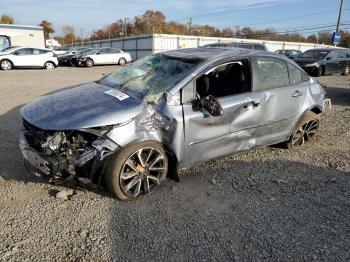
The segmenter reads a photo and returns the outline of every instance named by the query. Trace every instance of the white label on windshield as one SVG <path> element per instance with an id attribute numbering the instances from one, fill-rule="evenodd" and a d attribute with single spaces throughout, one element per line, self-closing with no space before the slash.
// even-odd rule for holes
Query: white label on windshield
<path id="1" fill-rule="evenodd" d="M 112 96 L 116 98 L 121 101 L 125 100 L 126 99 L 130 97 L 126 94 L 117 90 L 112 89 L 112 90 L 105 91 L 104 93 Z"/>

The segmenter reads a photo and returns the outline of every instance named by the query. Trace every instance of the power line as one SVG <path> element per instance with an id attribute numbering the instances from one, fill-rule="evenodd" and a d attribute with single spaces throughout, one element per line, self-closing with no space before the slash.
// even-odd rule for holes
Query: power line
<path id="1" fill-rule="evenodd" d="M 259 36 L 263 36 L 276 35 L 280 35 L 292 33 L 299 33 L 309 31 L 315 32 L 319 32 L 320 30 L 315 31 L 315 29 L 321 29 L 330 30 L 333 26 L 334 28 L 335 24 L 331 24 L 326 26 L 310 27 L 295 30 L 281 31 L 276 32 L 260 33 L 254 33 L 249 36 L 253 36 L 254 37 Z M 345 23 L 343 24 L 340 25 L 350 25 Z M 248 34 L 243 34 L 243 36 L 246 36 Z M 346 29 L 344 26 L 343 29 Z M 330 29 L 325 29 L 328 28 Z"/>
<path id="2" fill-rule="evenodd" d="M 338 9 L 327 11 L 313 13 L 305 15 L 291 17 L 287 17 L 287 18 L 271 20 L 258 23 L 249 24 L 243 25 L 237 25 L 242 27 L 245 26 L 249 26 L 265 24 L 270 23 L 284 21 L 293 20 L 297 19 L 302 18 L 313 16 L 316 16 L 322 14 L 337 12 L 339 10 Z M 347 8 L 343 10 L 345 11 L 350 10 L 350 8 Z"/>

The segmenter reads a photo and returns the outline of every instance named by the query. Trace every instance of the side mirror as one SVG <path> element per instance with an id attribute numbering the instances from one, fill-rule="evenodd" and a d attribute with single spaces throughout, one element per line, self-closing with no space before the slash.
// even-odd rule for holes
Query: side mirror
<path id="1" fill-rule="evenodd" d="M 99 55 L 100 53 L 101 52 L 97 52 L 96 55 Z"/>
<path id="2" fill-rule="evenodd" d="M 210 115 L 214 117 L 221 116 L 222 116 L 223 112 L 222 108 L 220 104 L 216 98 L 210 95 L 199 99 L 199 98 L 194 100 L 192 104 L 193 110 L 196 111 L 200 111 L 204 114 L 204 118 L 208 118 Z"/>
<path id="3" fill-rule="evenodd" d="M 332 60 L 332 57 L 326 57 L 327 62 L 328 60 Z"/>
<path id="4" fill-rule="evenodd" d="M 16 55 L 19 55 L 20 53 L 17 51 L 12 54 Z"/>

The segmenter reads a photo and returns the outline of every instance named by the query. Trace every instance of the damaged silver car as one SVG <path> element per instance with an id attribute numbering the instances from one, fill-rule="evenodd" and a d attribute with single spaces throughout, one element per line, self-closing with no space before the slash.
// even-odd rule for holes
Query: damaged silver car
<path id="1" fill-rule="evenodd" d="M 97 183 L 104 183 L 115 196 L 123 200 L 139 198 L 152 192 L 165 181 L 167 175 L 175 177 L 179 169 L 191 167 L 201 162 L 257 147 L 284 143 L 288 147 L 300 146 L 312 139 L 319 126 L 320 116 L 324 109 L 324 89 L 305 73 L 297 64 L 286 58 L 263 51 L 223 48 L 196 48 L 170 51 L 147 56 L 109 75 L 98 81 L 84 84 L 43 96 L 22 108 L 23 126 L 20 136 L 20 148 L 27 163 L 38 173 L 59 178 L 78 176 L 86 177 Z"/>

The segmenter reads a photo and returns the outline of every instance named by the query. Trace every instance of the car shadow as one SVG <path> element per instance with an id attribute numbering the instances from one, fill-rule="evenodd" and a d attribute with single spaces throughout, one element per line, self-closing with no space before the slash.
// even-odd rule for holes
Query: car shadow
<path id="1" fill-rule="evenodd" d="M 235 160 L 235 156 L 206 163 L 200 166 L 184 171 L 180 177 L 181 183 L 169 181 L 155 193 L 142 199 L 112 206 L 109 225 L 111 237 L 111 258 L 123 261 L 173 261 L 210 260 L 214 258 L 219 261 L 254 261 L 259 258 L 265 261 L 286 261 L 292 259 L 298 261 L 312 261 L 312 254 L 324 254 L 323 246 L 328 246 L 328 250 L 335 260 L 346 256 L 346 243 L 340 239 L 349 239 L 350 235 L 348 230 L 350 219 L 344 214 L 350 214 L 350 208 L 346 197 L 349 193 L 350 173 L 331 168 L 284 160 L 249 161 Z M 344 216 L 339 214 L 340 210 Z"/>
<path id="2" fill-rule="evenodd" d="M 350 106 L 350 87 L 347 88 L 343 88 L 328 86 L 324 88 L 326 89 L 327 95 L 332 100 L 332 104 L 342 106 Z M 349 85 L 350 83 L 350 77 L 349 79 Z"/>

